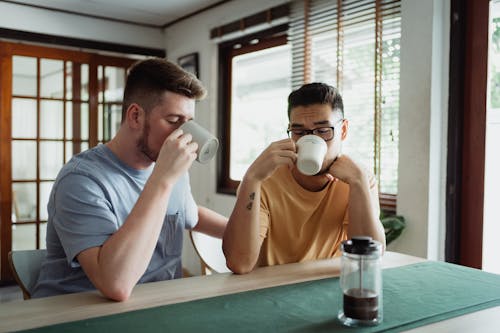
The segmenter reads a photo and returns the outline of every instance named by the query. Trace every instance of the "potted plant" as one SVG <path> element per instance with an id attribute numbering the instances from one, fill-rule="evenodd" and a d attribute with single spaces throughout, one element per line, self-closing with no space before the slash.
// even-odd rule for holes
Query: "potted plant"
<path id="1" fill-rule="evenodd" d="M 388 245 L 400 236 L 406 226 L 405 218 L 400 215 L 392 215 L 382 212 L 380 219 L 383 225 L 385 231 L 386 241 L 386 245 Z"/>

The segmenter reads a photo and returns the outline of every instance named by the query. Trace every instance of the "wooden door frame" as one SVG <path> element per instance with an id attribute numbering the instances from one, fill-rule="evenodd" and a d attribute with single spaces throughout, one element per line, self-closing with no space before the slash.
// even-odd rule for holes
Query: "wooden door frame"
<path id="1" fill-rule="evenodd" d="M 11 157 L 12 153 L 11 146 L 12 138 L 11 134 L 12 130 L 11 125 L 12 119 L 11 115 L 12 85 L 12 56 L 26 56 L 85 63 L 89 65 L 89 147 L 95 146 L 98 142 L 98 118 L 98 88 L 97 68 L 101 65 L 108 66 L 129 67 L 139 59 L 131 58 L 108 56 L 93 53 L 78 51 L 42 46 L 0 41 L 0 90 L 0 206 L 0 284 L 9 282 L 14 279 L 8 263 L 8 253 L 12 247 L 12 193 L 11 188 L 12 180 Z"/>
<path id="2" fill-rule="evenodd" d="M 5 73 L 12 73 L 12 57 L 4 54 L 0 44 L 0 171 L 0 265 L 0 281 L 8 280 L 12 280 L 13 276 L 8 265 L 8 255 L 12 242 L 11 224 L 12 204 L 12 192 L 10 189 L 12 176 L 11 155 L 11 116 L 10 107 L 11 95 L 12 75 L 2 75 Z M 7 184 L 9 184 L 9 190 L 7 190 Z"/>
<path id="3" fill-rule="evenodd" d="M 482 268 L 483 217 L 484 205 L 484 180 L 487 86 L 488 33 L 490 0 L 451 0 L 450 87 L 448 137 L 447 211 L 445 260 L 474 268 Z"/>

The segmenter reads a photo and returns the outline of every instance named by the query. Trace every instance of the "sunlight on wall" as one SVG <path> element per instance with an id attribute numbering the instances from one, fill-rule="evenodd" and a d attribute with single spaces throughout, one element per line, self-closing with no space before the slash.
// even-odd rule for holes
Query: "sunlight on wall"
<path id="1" fill-rule="evenodd" d="M 488 80 L 488 101 L 486 133 L 484 192 L 483 233 L 483 270 L 495 273 L 500 274 L 500 260 L 498 260 L 498 253 L 500 253 L 500 244 L 497 239 L 500 232 L 500 211 L 498 207 L 498 199 L 500 196 L 500 175 L 497 170 L 500 170 L 500 155 L 498 152 L 498 144 L 500 141 L 500 0 L 490 2 L 490 30 L 489 49 Z"/>

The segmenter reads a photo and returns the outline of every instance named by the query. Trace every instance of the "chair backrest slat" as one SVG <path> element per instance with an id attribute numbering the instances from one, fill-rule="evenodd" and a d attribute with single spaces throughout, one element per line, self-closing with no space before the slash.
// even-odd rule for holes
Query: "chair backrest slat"
<path id="1" fill-rule="evenodd" d="M 23 292 L 24 299 L 30 299 L 34 287 L 37 281 L 41 266 L 47 252 L 44 248 L 38 250 L 18 250 L 9 252 L 9 263 L 16 281 L 21 288 Z"/>
<path id="2" fill-rule="evenodd" d="M 217 273 L 230 272 L 226 265 L 226 261 L 222 249 L 222 240 L 217 238 L 212 237 L 196 231 L 191 230 L 190 233 L 191 240 L 196 252 L 200 258 L 202 265 L 202 273 L 205 274 Z"/>

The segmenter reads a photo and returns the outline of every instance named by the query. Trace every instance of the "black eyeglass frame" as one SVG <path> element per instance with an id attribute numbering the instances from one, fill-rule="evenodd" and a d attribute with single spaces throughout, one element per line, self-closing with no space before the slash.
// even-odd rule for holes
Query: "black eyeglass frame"
<path id="1" fill-rule="evenodd" d="M 290 132 L 291 134 L 301 137 L 305 135 L 312 134 L 320 137 L 327 142 L 332 140 L 334 137 L 335 131 L 335 127 L 339 122 L 343 122 L 345 118 L 342 118 L 335 123 L 334 126 L 328 126 L 320 127 L 312 129 L 295 129 L 304 133 L 300 134 L 293 133 L 294 129 L 288 128 L 287 130 L 287 134 L 290 139 L 291 137 Z M 323 129 L 331 129 L 331 136 L 329 139 L 325 139 L 318 131 L 322 130 Z"/>

